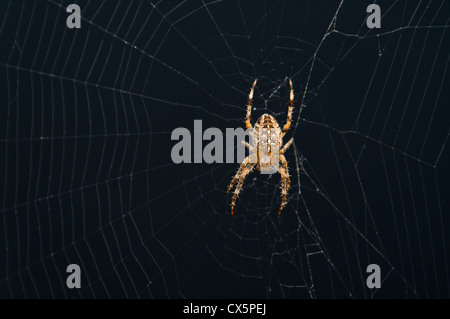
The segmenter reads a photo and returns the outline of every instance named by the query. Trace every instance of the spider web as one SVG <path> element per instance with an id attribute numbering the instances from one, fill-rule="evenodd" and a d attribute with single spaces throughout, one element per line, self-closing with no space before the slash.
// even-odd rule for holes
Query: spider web
<path id="1" fill-rule="evenodd" d="M 366 28 L 366 1 L 285 1 L 76 1 L 82 9 L 82 29 L 66 28 L 66 6 L 75 1 L 2 1 L 0 7 L 1 128 L 0 143 L 1 226 L 0 296 L 14 298 L 56 297 L 75 298 L 106 297 L 153 298 L 234 297 L 261 298 L 391 297 L 410 298 L 450 297 L 448 252 L 449 234 L 448 167 L 449 105 L 449 3 L 445 1 L 376 1 L 382 12 L 381 29 Z M 281 125 L 286 119 L 288 96 L 287 79 L 293 80 L 296 95 L 292 126 L 285 139 L 296 139 L 286 154 L 291 176 L 289 200 L 280 217 L 276 215 L 280 202 L 280 175 L 249 174 L 237 203 L 235 216 L 231 216 L 226 189 L 239 164 L 174 164 L 170 158 L 172 130 L 181 126 L 193 131 L 193 121 L 200 118 L 204 127 L 244 127 L 246 100 L 253 79 L 257 78 L 252 123 L 263 113 L 273 114 Z M 82 271 L 82 288 L 70 290 L 65 286 L 67 264 L 79 264 Z M 382 288 L 368 289 L 366 267 L 374 263 L 381 267 Z"/>

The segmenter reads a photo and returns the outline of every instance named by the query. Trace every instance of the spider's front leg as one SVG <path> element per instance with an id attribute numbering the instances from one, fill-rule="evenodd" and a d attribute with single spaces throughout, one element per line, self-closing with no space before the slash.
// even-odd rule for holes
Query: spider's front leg
<path id="1" fill-rule="evenodd" d="M 255 86 L 257 82 L 257 79 L 255 79 L 255 80 L 250 91 L 248 99 L 247 108 L 246 121 L 246 125 L 247 129 L 253 128 L 252 127 L 250 120 L 252 106 L 254 91 Z"/>
<path id="2" fill-rule="evenodd" d="M 292 113 L 294 105 L 294 92 L 292 83 L 291 79 L 289 79 L 290 91 L 289 104 L 287 117 L 287 121 L 282 130 L 282 137 L 284 136 L 289 129 L 291 124 L 292 118 Z"/>

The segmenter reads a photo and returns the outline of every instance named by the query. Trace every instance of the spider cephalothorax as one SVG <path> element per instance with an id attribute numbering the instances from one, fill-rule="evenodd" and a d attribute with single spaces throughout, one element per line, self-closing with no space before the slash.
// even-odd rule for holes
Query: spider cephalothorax
<path id="1" fill-rule="evenodd" d="M 287 121 L 282 130 L 274 117 L 268 114 L 264 114 L 258 119 L 253 128 L 250 122 L 250 118 L 252 106 L 254 90 L 257 80 L 255 80 L 249 94 L 246 118 L 246 125 L 247 129 L 252 129 L 250 134 L 252 141 L 252 145 L 245 142 L 243 143 L 250 149 L 250 155 L 245 158 L 231 182 L 228 188 L 227 195 L 237 182 L 231 203 L 231 214 L 234 215 L 234 209 L 237 198 L 241 190 L 246 176 L 255 168 L 262 172 L 278 172 L 281 176 L 281 189 L 282 201 L 278 214 L 279 216 L 286 203 L 287 194 L 290 186 L 290 181 L 287 162 L 283 154 L 292 143 L 292 137 L 283 147 L 282 139 L 290 127 L 292 119 L 292 115 L 294 95 L 292 81 L 289 80 L 290 89 L 289 102 Z"/>

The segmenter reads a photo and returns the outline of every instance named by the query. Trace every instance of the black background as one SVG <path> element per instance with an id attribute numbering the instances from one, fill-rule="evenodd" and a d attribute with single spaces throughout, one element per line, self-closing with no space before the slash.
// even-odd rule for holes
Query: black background
<path id="1" fill-rule="evenodd" d="M 365 25 L 367 1 L 312 1 L 161 1 L 77 1 L 82 10 L 82 29 L 69 29 L 65 26 L 67 1 L 2 1 L 0 5 L 0 204 L 0 296 L 10 298 L 91 298 L 95 297 L 164 298 L 426 298 L 449 297 L 448 245 L 449 241 L 449 124 L 448 33 L 450 6 L 444 1 L 381 1 L 382 28 L 370 30 Z M 295 145 L 287 154 L 293 186 L 288 204 L 279 218 L 279 176 L 249 176 L 237 205 L 235 218 L 230 215 L 226 188 L 238 164 L 174 164 L 170 158 L 172 129 L 183 126 L 192 131 L 194 118 L 203 120 L 203 127 L 243 127 L 246 98 L 253 79 L 258 78 L 252 121 L 265 111 L 284 123 L 287 107 L 286 78 L 292 78 L 296 94 L 293 127 L 286 137 L 295 137 Z M 383 287 L 375 292 L 365 286 L 366 266 L 372 263 L 381 265 Z M 74 262 L 82 268 L 82 289 L 67 290 L 65 268 Z"/>

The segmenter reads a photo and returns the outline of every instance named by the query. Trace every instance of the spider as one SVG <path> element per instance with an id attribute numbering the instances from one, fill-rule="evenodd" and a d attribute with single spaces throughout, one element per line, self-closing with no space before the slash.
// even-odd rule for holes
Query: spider
<path id="1" fill-rule="evenodd" d="M 244 159 L 237 172 L 231 181 L 227 191 L 227 195 L 237 182 L 231 202 L 231 214 L 234 215 L 234 209 L 238 196 L 242 189 L 245 178 L 256 167 L 257 170 L 262 171 L 271 169 L 278 172 L 281 176 L 281 194 L 282 200 L 278 215 L 280 215 L 286 203 L 286 199 L 290 186 L 290 181 L 287 161 L 283 154 L 293 142 L 293 137 L 283 146 L 282 139 L 290 128 L 292 119 L 292 113 L 294 105 L 294 93 L 291 79 L 289 79 L 290 90 L 288 111 L 286 124 L 281 129 L 276 119 L 272 116 L 268 114 L 263 114 L 256 122 L 253 129 L 250 120 L 254 90 L 257 80 L 256 78 L 249 93 L 247 106 L 246 121 L 246 125 L 247 129 L 252 129 L 250 134 L 252 142 L 252 146 L 246 142 L 242 143 L 250 150 L 251 154 Z M 254 144 L 257 150 L 253 147 Z"/>

